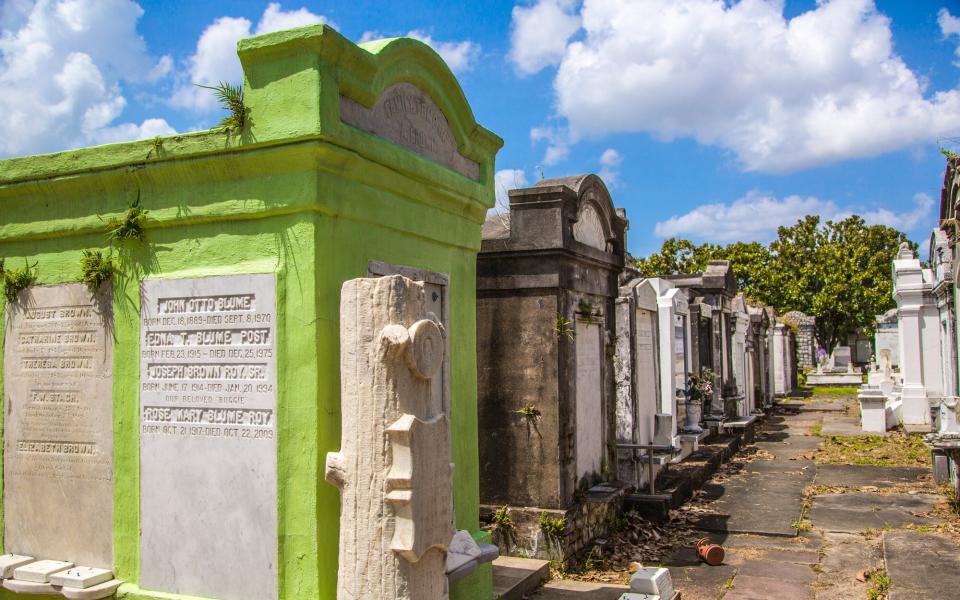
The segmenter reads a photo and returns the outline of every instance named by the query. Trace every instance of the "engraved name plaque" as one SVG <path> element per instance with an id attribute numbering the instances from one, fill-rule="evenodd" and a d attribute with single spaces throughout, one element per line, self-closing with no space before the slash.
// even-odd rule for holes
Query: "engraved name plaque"
<path id="1" fill-rule="evenodd" d="M 278 594 L 277 573 L 276 308 L 274 275 L 241 275 L 175 280 L 149 280 L 142 283 L 140 359 L 141 507 L 141 588 L 227 600 L 276 599 Z"/>
<path id="2" fill-rule="evenodd" d="M 4 348 L 4 542 L 6 551 L 29 556 L 63 559 L 101 568 L 113 569 L 112 540 L 113 533 L 112 334 L 110 330 L 112 290 L 108 283 L 93 298 L 84 284 L 63 284 L 51 286 L 34 286 L 20 293 L 17 303 L 7 303 Z"/>
<path id="3" fill-rule="evenodd" d="M 388 140 L 429 159 L 444 165 L 474 180 L 479 180 L 479 164 L 461 155 L 447 119 L 428 94 L 410 83 L 398 83 L 384 90 L 371 109 L 345 96 L 340 97 L 341 121 Z"/>

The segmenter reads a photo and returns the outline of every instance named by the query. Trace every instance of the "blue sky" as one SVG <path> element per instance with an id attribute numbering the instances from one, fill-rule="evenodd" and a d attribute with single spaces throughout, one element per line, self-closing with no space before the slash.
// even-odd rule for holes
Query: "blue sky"
<path id="1" fill-rule="evenodd" d="M 62 0 L 0 0 L 0 158 L 206 128 L 218 122 L 219 108 L 190 82 L 240 78 L 234 48 L 237 37 L 318 21 L 330 22 L 351 40 L 413 35 L 433 45 L 454 69 L 480 122 L 506 140 L 498 159 L 500 191 L 538 179 L 583 172 L 601 173 L 630 220 L 629 250 L 636 255 L 648 254 L 671 234 L 700 241 L 771 240 L 777 227 L 812 212 L 834 219 L 852 213 L 904 230 L 916 241 L 924 243 L 935 220 L 944 161 L 938 150 L 941 138 L 960 138 L 960 3 L 955 0 L 870 1 L 568 0 L 477 1 L 466 3 L 352 1 L 333 2 Z"/>

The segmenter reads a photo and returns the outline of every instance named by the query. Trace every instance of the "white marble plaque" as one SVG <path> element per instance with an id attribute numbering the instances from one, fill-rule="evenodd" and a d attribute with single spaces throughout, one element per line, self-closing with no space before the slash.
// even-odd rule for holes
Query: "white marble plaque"
<path id="1" fill-rule="evenodd" d="M 141 588 L 228 600 L 275 599 L 278 594 L 277 569 L 276 287 L 274 275 L 240 275 L 174 280 L 149 280 L 142 283 L 140 358 L 141 508 Z"/>
<path id="2" fill-rule="evenodd" d="M 112 543 L 113 533 L 112 333 L 111 328 L 112 288 L 105 284 L 94 298 L 84 284 L 63 284 L 51 286 L 34 286 L 20 293 L 18 303 L 7 303 L 4 354 L 4 543 L 6 551 L 31 556 L 72 560 L 104 568 L 113 567 Z"/>

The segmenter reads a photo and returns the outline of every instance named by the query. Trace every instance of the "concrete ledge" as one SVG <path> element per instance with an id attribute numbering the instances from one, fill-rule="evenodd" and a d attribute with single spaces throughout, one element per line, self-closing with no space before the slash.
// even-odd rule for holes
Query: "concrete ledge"
<path id="1" fill-rule="evenodd" d="M 654 522 L 665 522 L 669 517 L 669 510 L 680 507 L 717 472 L 720 466 L 729 460 L 746 443 L 752 440 L 757 420 L 754 416 L 749 424 L 710 438 L 707 443 L 701 444 L 697 452 L 693 453 L 680 463 L 671 464 L 658 475 L 655 495 L 647 494 L 640 491 L 627 495 L 624 501 L 625 510 L 634 510 L 643 517 Z"/>
<path id="2" fill-rule="evenodd" d="M 807 385 L 812 386 L 861 386 L 863 383 L 862 375 L 857 373 L 816 373 L 815 372 L 807 374 Z"/>

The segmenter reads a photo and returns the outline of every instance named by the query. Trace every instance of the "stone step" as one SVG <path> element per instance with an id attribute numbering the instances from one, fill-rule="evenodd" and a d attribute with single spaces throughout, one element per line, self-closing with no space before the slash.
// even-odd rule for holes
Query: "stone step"
<path id="1" fill-rule="evenodd" d="M 548 583 L 531 598 L 531 600 L 618 600 L 622 594 L 629 592 L 629 587 L 624 585 L 609 584 L 571 580 L 561 580 Z"/>
<path id="2" fill-rule="evenodd" d="M 730 433 L 711 437 L 707 443 L 701 443 L 698 451 L 690 455 L 678 464 L 672 464 L 658 474 L 656 492 L 653 496 L 641 490 L 625 497 L 625 507 L 629 510 L 633 510 L 645 518 L 654 522 L 665 522 L 668 518 L 670 509 L 678 508 L 691 498 L 694 492 L 699 489 L 707 482 L 723 463 L 727 462 L 743 446 L 743 439 L 747 432 L 734 430 Z M 752 428 L 749 433 L 753 434 Z"/>
<path id="3" fill-rule="evenodd" d="M 506 556 L 501 556 L 493 561 L 493 595 L 494 599 L 511 600 L 521 600 L 549 578 L 549 562 L 544 560 L 519 558 Z"/>

